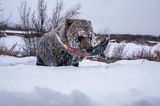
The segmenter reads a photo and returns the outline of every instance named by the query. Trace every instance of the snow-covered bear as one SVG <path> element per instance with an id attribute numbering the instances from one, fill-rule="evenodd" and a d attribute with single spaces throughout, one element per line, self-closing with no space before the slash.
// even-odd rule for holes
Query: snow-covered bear
<path id="1" fill-rule="evenodd" d="M 78 66 L 80 61 L 87 55 L 95 55 L 99 53 L 104 51 L 103 47 L 101 46 L 105 46 L 106 48 L 106 40 L 105 40 L 100 44 L 95 47 L 93 47 L 93 29 L 90 21 L 77 19 L 66 19 L 65 23 L 61 27 L 57 28 L 57 30 L 50 31 L 49 33 L 43 35 L 39 42 L 37 50 L 37 65 L 52 66 Z"/>

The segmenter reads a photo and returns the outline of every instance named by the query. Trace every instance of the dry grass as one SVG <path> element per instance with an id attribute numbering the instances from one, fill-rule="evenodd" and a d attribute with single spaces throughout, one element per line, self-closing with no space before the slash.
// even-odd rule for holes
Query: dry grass
<path id="1" fill-rule="evenodd" d="M 153 53 L 152 50 L 152 48 L 148 49 L 147 49 L 144 47 L 143 47 L 137 52 L 133 52 L 130 57 L 129 55 L 127 59 L 129 60 L 142 59 L 146 59 L 152 61 L 160 61 L 160 49 L 159 47 L 156 51 L 155 49 Z"/>
<path id="2" fill-rule="evenodd" d="M 17 45 L 17 43 L 13 44 L 9 49 L 6 45 L 5 46 L 3 42 L 0 42 L 0 55 L 5 55 L 14 56 L 18 56 L 19 52 L 20 53 L 18 49 L 18 51 L 16 50 L 15 49 Z"/>
<path id="3" fill-rule="evenodd" d="M 37 46 L 39 45 L 37 45 L 39 40 L 41 39 L 37 37 L 33 37 L 31 38 L 24 38 L 25 46 L 24 48 L 23 46 L 23 54 L 21 55 L 26 56 L 36 56 Z"/>
<path id="4" fill-rule="evenodd" d="M 134 51 L 130 57 L 133 59 L 146 59 L 151 60 L 149 59 L 153 58 L 153 54 L 152 51 L 151 53 L 152 49 L 153 48 L 147 49 L 144 47 L 142 47 L 139 51 L 135 52 Z"/>

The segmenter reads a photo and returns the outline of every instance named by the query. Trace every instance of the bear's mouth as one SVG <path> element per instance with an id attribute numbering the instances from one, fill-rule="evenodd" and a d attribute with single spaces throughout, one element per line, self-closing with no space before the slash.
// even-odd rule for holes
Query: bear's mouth
<path id="1" fill-rule="evenodd" d="M 88 53 L 92 52 L 93 47 L 88 43 L 88 40 L 87 42 L 84 36 L 79 36 L 78 38 L 78 42 L 80 42 L 80 49 L 83 50 L 84 50 Z"/>
<path id="2" fill-rule="evenodd" d="M 93 48 L 92 46 L 87 46 L 83 48 L 80 49 L 83 50 L 84 50 L 88 53 L 92 52 Z"/>

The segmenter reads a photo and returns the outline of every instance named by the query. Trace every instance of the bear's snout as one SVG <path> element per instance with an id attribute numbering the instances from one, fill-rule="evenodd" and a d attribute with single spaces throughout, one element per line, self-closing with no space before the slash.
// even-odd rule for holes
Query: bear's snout
<path id="1" fill-rule="evenodd" d="M 91 46 L 86 46 L 85 48 L 86 52 L 90 53 L 91 51 L 92 53 L 93 47 Z"/>

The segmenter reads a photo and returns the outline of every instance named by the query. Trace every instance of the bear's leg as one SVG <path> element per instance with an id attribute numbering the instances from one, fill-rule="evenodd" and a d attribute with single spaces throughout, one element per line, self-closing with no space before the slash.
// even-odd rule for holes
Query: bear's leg
<path id="1" fill-rule="evenodd" d="M 47 66 L 45 64 L 39 56 L 37 56 L 37 60 L 36 65 L 45 66 Z"/>

